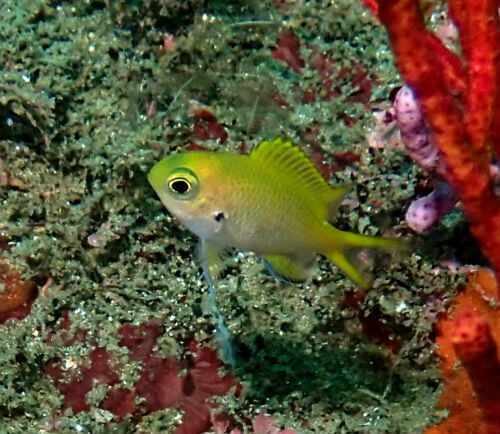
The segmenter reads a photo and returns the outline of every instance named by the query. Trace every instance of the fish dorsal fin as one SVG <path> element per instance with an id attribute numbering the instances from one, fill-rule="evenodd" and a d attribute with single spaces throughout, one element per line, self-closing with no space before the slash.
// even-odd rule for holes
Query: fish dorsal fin
<path id="1" fill-rule="evenodd" d="M 347 188 L 334 188 L 328 184 L 316 167 L 299 146 L 293 145 L 291 141 L 284 141 L 279 137 L 271 142 L 265 141 L 255 148 L 250 155 L 251 159 L 258 162 L 261 168 L 267 167 L 275 173 L 290 177 L 298 187 L 308 191 L 311 195 L 317 205 L 315 211 L 319 218 L 326 219 L 332 214 L 338 203 L 347 191 Z"/>

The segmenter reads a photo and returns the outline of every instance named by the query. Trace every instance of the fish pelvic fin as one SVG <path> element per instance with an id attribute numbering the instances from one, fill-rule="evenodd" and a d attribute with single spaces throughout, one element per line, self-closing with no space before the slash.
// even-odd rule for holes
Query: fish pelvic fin
<path id="1" fill-rule="evenodd" d="M 301 282 L 307 279 L 307 267 L 304 260 L 284 255 L 271 254 L 269 255 L 262 255 L 261 257 L 263 260 L 266 267 L 273 277 L 285 283 Z"/>
<path id="2" fill-rule="evenodd" d="M 198 254 L 203 266 L 204 276 L 209 284 L 210 285 L 214 285 L 214 279 L 218 279 L 227 266 L 226 262 L 224 260 L 224 248 L 207 240 L 200 240 L 198 248 Z"/>
<path id="3" fill-rule="evenodd" d="M 344 274 L 356 283 L 363 289 L 367 289 L 370 285 L 370 281 L 364 274 L 359 267 L 350 260 L 345 253 L 345 248 L 372 248 L 388 250 L 394 252 L 407 252 L 409 248 L 408 244 L 402 240 L 373 236 L 358 234 L 340 230 L 332 226 L 332 248 L 324 254 L 342 270 Z"/>

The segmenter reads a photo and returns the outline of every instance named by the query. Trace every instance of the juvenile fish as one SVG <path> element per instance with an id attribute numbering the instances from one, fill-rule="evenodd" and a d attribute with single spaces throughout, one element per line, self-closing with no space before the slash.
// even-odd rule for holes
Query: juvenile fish
<path id="1" fill-rule="evenodd" d="M 368 282 L 357 267 L 342 252 L 345 247 L 374 247 L 394 249 L 405 248 L 400 241 L 386 238 L 356 234 L 339 230 L 328 222 L 347 189 L 331 187 L 299 147 L 279 138 L 271 142 L 265 140 L 249 155 L 203 151 L 184 152 L 167 156 L 153 167 L 148 176 L 148 180 L 167 209 L 201 240 L 201 254 L 205 269 L 210 275 L 216 275 L 220 271 L 221 253 L 230 246 L 243 251 L 252 251 L 262 257 L 275 275 L 289 281 L 303 281 L 307 276 L 306 270 L 314 255 L 318 253 L 328 257 L 350 278 L 364 288 L 368 287 Z"/>

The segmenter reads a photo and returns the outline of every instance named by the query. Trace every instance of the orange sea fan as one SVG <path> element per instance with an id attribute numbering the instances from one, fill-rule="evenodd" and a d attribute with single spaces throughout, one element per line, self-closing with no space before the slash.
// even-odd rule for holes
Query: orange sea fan
<path id="1" fill-rule="evenodd" d="M 438 147 L 446 169 L 446 180 L 457 194 L 467 215 L 473 235 L 478 239 L 482 252 L 488 259 L 498 278 L 500 278 L 500 198 L 496 193 L 494 180 L 490 172 L 494 152 L 500 155 L 500 61 L 500 25 L 497 0 L 447 0 L 449 15 L 459 31 L 460 53 L 456 54 L 444 46 L 426 26 L 423 11 L 418 0 L 376 0 L 377 9 L 369 0 L 363 2 L 374 12 L 388 31 L 391 47 L 403 80 L 413 89 Z"/>
<path id="2" fill-rule="evenodd" d="M 438 403 L 438 407 L 450 410 L 449 417 L 439 425 L 429 428 L 425 434 L 450 433 L 456 434 L 467 433 L 500 433 L 500 309 L 495 307 L 500 300 L 497 282 L 492 272 L 486 269 L 481 269 L 469 278 L 469 283 L 463 292 L 456 297 L 453 309 L 439 320 L 436 341 L 439 345 L 438 352 L 442 359 L 441 366 L 445 386 Z"/>

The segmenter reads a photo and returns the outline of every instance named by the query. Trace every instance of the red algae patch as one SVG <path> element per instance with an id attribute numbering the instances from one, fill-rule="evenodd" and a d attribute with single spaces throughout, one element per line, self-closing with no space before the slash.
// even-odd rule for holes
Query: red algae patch
<path id="1" fill-rule="evenodd" d="M 211 397 L 224 395 L 234 386 L 239 393 L 240 386 L 231 374 L 221 375 L 218 371 L 223 365 L 213 350 L 205 347 L 200 348 L 193 342 L 186 347 L 186 357 L 179 360 L 173 357 L 161 358 L 154 349 L 157 339 L 163 332 L 163 327 L 155 320 L 138 325 L 127 324 L 119 328 L 118 332 L 121 336 L 120 345 L 129 349 L 129 359 L 141 363 L 138 380 L 133 389 L 119 387 L 119 374 L 122 366 L 115 362 L 113 353 L 103 348 L 97 348 L 91 352 L 89 365 L 72 366 L 68 371 L 59 359 L 51 362 L 46 366 L 45 373 L 53 379 L 57 388 L 64 396 L 64 409 L 70 408 L 76 413 L 90 409 L 87 399 L 87 395 L 95 385 L 104 384 L 112 386 L 99 407 L 114 414 L 118 421 L 130 415 L 137 420 L 150 413 L 169 408 L 175 408 L 183 411 L 183 421 L 175 430 L 175 434 L 192 434 L 201 433 L 211 428 L 212 424 L 210 414 L 213 404 L 209 401 Z M 64 335 L 69 324 L 69 319 L 64 317 Z M 136 406 L 136 396 L 144 399 L 142 404 Z M 76 332 L 85 339 L 85 333 Z"/>
<path id="2" fill-rule="evenodd" d="M 33 281 L 29 280 L 23 280 L 21 274 L 17 271 L 12 269 L 4 262 L 0 258 L 0 282 L 4 284 L 4 288 L 0 295 L 0 324 L 4 323 L 7 319 L 12 318 L 22 319 L 30 313 L 31 309 L 31 304 L 35 296 L 35 285 Z"/>

